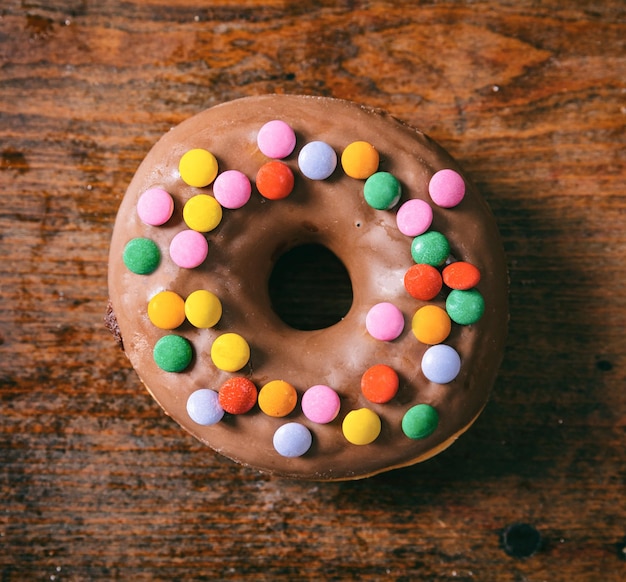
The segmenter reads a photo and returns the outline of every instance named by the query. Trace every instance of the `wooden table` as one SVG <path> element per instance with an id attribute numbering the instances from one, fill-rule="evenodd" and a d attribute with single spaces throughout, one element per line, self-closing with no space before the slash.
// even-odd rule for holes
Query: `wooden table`
<path id="1" fill-rule="evenodd" d="M 238 1 L 7 0 L 0 9 L 0 396 L 0 564 L 2 580 L 339 580 L 626 580 L 626 233 L 626 13 L 623 1 L 472 2 Z M 203 108 L 237 97 L 269 92 L 317 94 L 353 99 L 388 110 L 439 140 L 462 164 L 487 198 L 499 222 L 511 270 L 511 324 L 505 360 L 489 405 L 473 429 L 446 452 L 424 464 L 362 481 L 327 484 L 286 481 L 243 469 L 203 448 L 160 411 L 103 327 L 108 243 L 118 204 L 140 160 L 163 132 Z"/>

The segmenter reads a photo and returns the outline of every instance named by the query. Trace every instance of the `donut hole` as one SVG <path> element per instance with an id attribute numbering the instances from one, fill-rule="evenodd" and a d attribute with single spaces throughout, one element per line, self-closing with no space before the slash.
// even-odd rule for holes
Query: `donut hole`
<path id="1" fill-rule="evenodd" d="M 352 283 L 343 262 L 325 246 L 311 243 L 298 246 L 287 251 L 278 258 L 269 279 L 269 295 L 273 310 L 285 324 L 297 330 L 310 331 L 328 328 L 342 320 L 351 308 L 353 299 Z"/>

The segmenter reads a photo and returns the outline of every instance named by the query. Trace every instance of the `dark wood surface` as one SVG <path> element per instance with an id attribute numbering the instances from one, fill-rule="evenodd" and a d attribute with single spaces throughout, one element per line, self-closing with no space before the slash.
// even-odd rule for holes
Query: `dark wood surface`
<path id="1" fill-rule="evenodd" d="M 626 13 L 623 1 L 494 2 L 218 1 L 8 0 L 0 8 L 0 566 L 1 580 L 335 580 L 626 580 L 626 187 Z M 347 98 L 384 108 L 429 133 L 460 161 L 488 200 L 499 222 L 511 270 L 511 323 L 505 361 L 491 401 L 475 426 L 448 451 L 421 465 L 358 482 L 323 484 L 285 481 L 248 471 L 212 453 L 184 434 L 153 402 L 101 323 L 106 301 L 107 247 L 117 207 L 137 165 L 157 138 L 172 126 L 208 106 L 237 97 L 270 92 L 318 94 Z M 506 549 L 502 532 L 517 522 L 527 524 L 542 537 L 537 552 L 525 558 L 528 535 L 511 535 Z"/>

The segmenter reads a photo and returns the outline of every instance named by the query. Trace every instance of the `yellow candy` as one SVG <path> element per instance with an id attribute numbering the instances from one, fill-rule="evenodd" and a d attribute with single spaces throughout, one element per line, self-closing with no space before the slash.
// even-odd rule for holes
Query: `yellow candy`
<path id="1" fill-rule="evenodd" d="M 290 384 L 281 380 L 274 380 L 264 385 L 261 389 L 258 396 L 258 404 L 262 411 L 269 416 L 276 417 L 283 417 L 292 412 L 296 405 L 297 401 L 297 393 L 294 387 Z"/>
<path id="2" fill-rule="evenodd" d="M 353 178 L 360 179 L 366 179 L 377 171 L 379 163 L 379 155 L 375 148 L 367 142 L 361 141 L 357 141 L 348 145 L 343 152 L 341 158 L 341 162 L 344 170 L 347 175 Z"/>
<path id="3" fill-rule="evenodd" d="M 156 294 L 148 303 L 148 316 L 153 325 L 161 329 L 174 329 L 180 326 L 185 320 L 184 300 L 177 294 L 171 291 L 163 291 Z"/>
<path id="4" fill-rule="evenodd" d="M 185 204 L 183 210 L 183 218 L 188 227 L 199 232 L 207 232 L 212 230 L 218 226 L 222 218 L 222 207 L 214 197 L 204 194 L 199 194 L 189 199 Z"/>
<path id="5" fill-rule="evenodd" d="M 451 330 L 451 322 L 450 318 L 445 310 L 435 305 L 426 305 L 418 310 L 415 314 L 412 320 L 412 330 L 416 338 L 422 343 L 432 345 L 440 343 L 447 338 Z"/>
<path id="6" fill-rule="evenodd" d="M 179 164 L 179 173 L 182 180 L 190 186 L 199 188 L 207 186 L 216 178 L 218 171 L 218 164 L 214 155 L 206 150 L 198 148 L 187 151 L 181 158 Z"/>
<path id="7" fill-rule="evenodd" d="M 371 443 L 379 436 L 381 429 L 381 421 L 379 416 L 371 410 L 366 408 L 350 411 L 343 420 L 342 429 L 344 436 L 350 443 L 357 445 L 366 445 Z"/>
<path id="8" fill-rule="evenodd" d="M 196 290 L 189 295 L 186 300 L 184 306 L 184 312 L 189 322 L 194 326 L 198 328 L 209 328 L 214 326 L 220 320 L 222 313 L 222 306 L 220 300 L 212 293 L 206 290 Z"/>
<path id="9" fill-rule="evenodd" d="M 211 348 L 211 358 L 214 364 L 218 369 L 229 372 L 234 372 L 239 370 L 245 366 L 249 360 L 250 354 L 250 349 L 248 344 L 244 338 L 235 333 L 226 333 L 215 339 Z"/>

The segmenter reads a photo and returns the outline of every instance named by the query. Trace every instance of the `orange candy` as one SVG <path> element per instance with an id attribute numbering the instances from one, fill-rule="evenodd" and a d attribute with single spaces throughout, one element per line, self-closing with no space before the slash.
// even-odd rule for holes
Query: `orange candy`
<path id="1" fill-rule="evenodd" d="M 442 287 L 442 276 L 436 268 L 427 264 L 415 264 L 408 269 L 404 277 L 404 284 L 407 291 L 413 298 L 424 301 L 428 301 L 434 298 L 440 291 Z"/>
<path id="2" fill-rule="evenodd" d="M 476 286 L 480 280 L 480 272 L 478 268 L 472 264 L 463 261 L 459 261 L 450 264 L 444 268 L 442 275 L 445 284 L 452 289 L 467 290 Z"/>
<path id="3" fill-rule="evenodd" d="M 259 192 L 263 197 L 272 200 L 277 200 L 285 198 L 290 194 L 294 186 L 294 176 L 292 171 L 285 163 L 278 161 L 270 161 L 263 165 L 259 170 L 256 177 L 256 185 Z"/>
<path id="4" fill-rule="evenodd" d="M 399 379 L 397 373 L 387 365 L 379 364 L 371 367 L 363 374 L 361 382 L 361 389 L 363 394 L 369 401 L 380 404 L 388 402 L 396 395 L 399 385 Z"/>
<path id="5" fill-rule="evenodd" d="M 420 342 L 430 345 L 439 344 L 447 338 L 451 330 L 451 320 L 446 311 L 440 307 L 433 305 L 427 305 L 417 310 L 412 320 L 412 329 L 415 336 Z"/>
<path id="6" fill-rule="evenodd" d="M 297 393 L 294 387 L 290 384 L 281 380 L 273 380 L 264 385 L 259 392 L 258 399 L 259 406 L 263 412 L 269 416 L 278 417 L 283 417 L 292 412 L 297 403 Z"/>
<path id="7" fill-rule="evenodd" d="M 156 327 L 169 330 L 179 327 L 185 321 L 184 301 L 177 293 L 170 291 L 162 291 L 158 293 L 149 301 L 147 310 L 149 319 Z"/>
<path id="8" fill-rule="evenodd" d="M 257 400 L 257 389 L 253 382 L 243 377 L 234 377 L 226 381 L 221 387 L 219 391 L 219 403 L 225 411 L 231 414 L 243 414 L 249 411 L 255 404 Z"/>
<path id="9" fill-rule="evenodd" d="M 379 154 L 372 145 L 367 142 L 361 141 L 357 141 L 348 145 L 343 152 L 341 158 L 341 164 L 346 174 L 351 177 L 357 179 L 366 179 L 377 171 L 379 164 Z"/>

